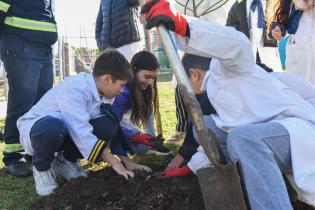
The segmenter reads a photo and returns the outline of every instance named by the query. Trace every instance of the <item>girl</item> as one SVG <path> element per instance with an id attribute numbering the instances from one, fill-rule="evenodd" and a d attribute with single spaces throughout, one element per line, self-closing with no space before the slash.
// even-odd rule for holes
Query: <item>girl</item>
<path id="1" fill-rule="evenodd" d="M 155 56 L 151 53 L 147 51 L 140 51 L 134 55 L 131 61 L 131 66 L 135 76 L 133 80 L 124 86 L 123 92 L 116 96 L 113 106 L 113 110 L 116 114 L 121 123 L 124 133 L 130 141 L 134 153 L 152 153 L 160 155 L 166 155 L 171 153 L 171 151 L 164 147 L 161 140 L 157 137 L 147 134 L 142 134 L 139 128 L 141 127 L 146 128 L 150 117 L 152 115 L 156 98 L 156 78 L 158 74 L 159 64 Z"/>
<path id="2" fill-rule="evenodd" d="M 313 35 L 315 32 L 315 13 L 314 0 L 293 0 L 293 2 L 286 0 L 281 0 L 277 7 L 276 12 L 273 18 L 273 24 L 271 24 L 271 34 L 274 39 L 279 40 L 287 33 L 289 34 L 289 38 L 288 43 L 286 49 L 286 64 L 287 72 L 300 76 L 304 78 L 313 84 L 315 84 L 315 72 L 314 68 L 315 62 L 314 60 L 315 56 L 315 48 L 314 50 L 315 39 Z"/>

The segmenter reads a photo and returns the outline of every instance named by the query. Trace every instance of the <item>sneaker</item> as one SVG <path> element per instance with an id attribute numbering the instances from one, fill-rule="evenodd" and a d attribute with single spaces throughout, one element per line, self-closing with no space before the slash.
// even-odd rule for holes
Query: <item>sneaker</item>
<path id="1" fill-rule="evenodd" d="M 175 142 L 179 141 L 185 136 L 185 132 L 175 132 L 175 133 L 171 135 L 168 139 L 168 141 L 172 141 Z"/>
<path id="2" fill-rule="evenodd" d="M 32 169 L 30 164 L 24 161 L 21 160 L 17 162 L 6 166 L 6 171 L 10 174 L 17 177 L 24 177 L 31 176 L 32 174 Z"/>
<path id="3" fill-rule="evenodd" d="M 160 145 L 156 145 L 156 147 L 154 147 L 150 148 L 150 150 L 145 154 L 154 154 L 160 156 L 164 156 L 172 154 L 172 151 L 167 148 L 162 144 L 158 144 Z"/>
<path id="4" fill-rule="evenodd" d="M 55 173 L 60 175 L 66 179 L 68 181 L 74 178 L 81 177 L 87 177 L 87 174 L 85 170 L 79 166 L 79 164 L 75 162 L 75 163 L 69 161 L 65 159 L 62 152 L 59 152 L 57 156 L 54 160 L 52 164 L 52 168 Z"/>
<path id="5" fill-rule="evenodd" d="M 33 165 L 33 174 L 35 182 L 36 191 L 38 195 L 42 196 L 46 196 L 52 193 L 53 193 L 54 189 L 55 189 L 59 186 L 58 185 L 55 180 L 55 176 L 52 170 L 53 169 L 50 169 L 46 171 L 38 171 Z"/>

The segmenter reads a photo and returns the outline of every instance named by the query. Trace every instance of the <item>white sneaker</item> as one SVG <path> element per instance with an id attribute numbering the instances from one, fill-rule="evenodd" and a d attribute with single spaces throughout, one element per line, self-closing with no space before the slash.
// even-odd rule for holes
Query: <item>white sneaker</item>
<path id="1" fill-rule="evenodd" d="M 55 173 L 60 175 L 64 177 L 68 181 L 74 178 L 81 177 L 81 176 L 86 177 L 87 177 L 87 175 L 86 171 L 82 168 L 80 167 L 78 163 L 74 163 L 66 160 L 63 155 L 62 152 L 59 152 L 57 156 L 52 163 L 52 168 Z"/>
<path id="2" fill-rule="evenodd" d="M 35 182 L 36 191 L 38 195 L 43 196 L 49 195 L 49 194 L 53 193 L 54 189 L 58 188 L 58 184 L 56 183 L 54 174 L 52 170 L 50 169 L 49 169 L 46 171 L 38 171 L 33 165 L 32 170 L 33 168 L 33 174 Z"/>

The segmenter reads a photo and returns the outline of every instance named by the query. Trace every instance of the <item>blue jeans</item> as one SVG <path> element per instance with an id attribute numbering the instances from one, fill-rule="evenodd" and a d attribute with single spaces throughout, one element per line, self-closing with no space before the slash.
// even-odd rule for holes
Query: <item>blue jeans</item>
<path id="1" fill-rule="evenodd" d="M 4 65 L 7 76 L 9 89 L 8 95 L 7 114 L 5 122 L 4 137 L 6 147 L 12 144 L 19 144 L 19 133 L 16 124 L 17 119 L 23 115 L 32 108 L 32 106 L 53 86 L 53 77 L 52 54 L 51 46 L 43 46 L 34 44 L 23 40 L 16 36 L 6 34 L 2 34 L 0 50 L 1 54 L 1 59 Z M 22 156 L 19 149 L 15 151 L 5 149 L 3 161 L 5 165 L 15 164 Z"/>
<path id="2" fill-rule="evenodd" d="M 245 186 L 249 201 L 252 210 L 271 210 L 275 209 L 280 210 L 291 210 L 292 208 L 282 173 L 291 174 L 292 172 L 290 145 L 290 137 L 287 129 L 277 122 L 270 122 L 244 125 L 234 128 L 228 133 L 221 130 L 216 126 L 211 116 L 206 116 L 204 119 L 206 126 L 212 130 L 217 138 L 223 152 L 229 161 L 238 161 L 240 168 L 240 174 Z M 194 135 L 197 141 L 198 139 L 195 130 L 194 131 Z"/>

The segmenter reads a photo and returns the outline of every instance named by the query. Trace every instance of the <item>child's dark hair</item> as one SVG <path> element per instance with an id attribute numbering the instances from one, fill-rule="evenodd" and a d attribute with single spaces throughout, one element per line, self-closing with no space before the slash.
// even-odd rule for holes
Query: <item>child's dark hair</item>
<path id="1" fill-rule="evenodd" d="M 157 58 L 151 53 L 147 51 L 140 51 L 134 55 L 131 61 L 131 67 L 135 76 L 135 77 L 129 84 L 131 96 L 131 116 L 130 118 L 131 122 L 135 124 L 140 127 L 146 127 L 148 120 L 154 109 L 155 110 L 157 88 L 156 79 L 154 82 L 153 86 L 146 89 L 142 90 L 138 82 L 136 77 L 136 73 L 141 70 L 156 71 L 159 69 L 159 64 Z"/>
<path id="2" fill-rule="evenodd" d="M 112 76 L 113 81 L 120 80 L 129 81 L 133 79 L 133 71 L 132 73 L 131 67 L 128 61 L 121 53 L 116 50 L 112 49 L 106 49 L 97 59 L 95 62 L 93 72 L 93 76 L 95 77 L 99 77 L 103 75 L 108 74 Z"/>
<path id="3" fill-rule="evenodd" d="M 210 66 L 211 58 L 205 57 L 200 56 L 191 54 L 185 53 L 183 57 L 182 58 L 182 63 L 185 70 L 188 78 L 190 78 L 190 76 L 189 69 L 193 68 L 197 68 L 202 70 L 204 71 L 208 71 Z"/>

